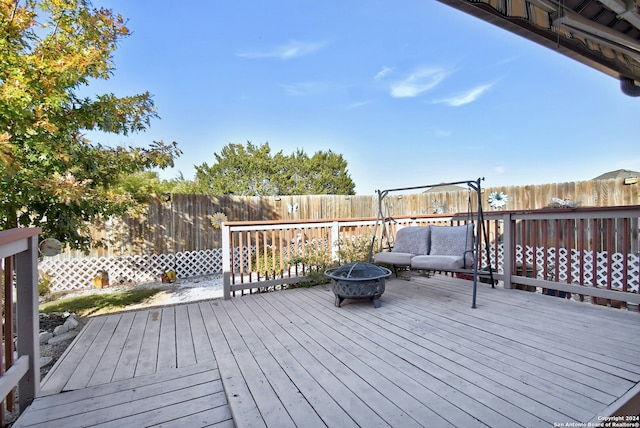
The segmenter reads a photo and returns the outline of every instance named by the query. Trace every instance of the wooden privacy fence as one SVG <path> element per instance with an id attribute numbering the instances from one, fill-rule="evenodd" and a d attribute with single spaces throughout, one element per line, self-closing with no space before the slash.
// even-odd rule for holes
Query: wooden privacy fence
<path id="1" fill-rule="evenodd" d="M 376 217 L 378 210 L 378 195 L 351 196 L 339 195 L 313 195 L 262 197 L 191 195 L 173 194 L 170 198 L 150 204 L 145 216 L 137 218 L 118 219 L 114 218 L 96 225 L 91 229 L 94 240 L 103 239 L 109 243 L 106 248 L 96 248 L 89 253 L 92 257 L 178 253 L 221 247 L 222 235 L 215 219 L 222 215 L 229 221 L 273 221 L 324 220 L 336 218 L 354 219 Z M 500 211 L 491 207 L 487 199 L 491 193 L 501 192 L 509 197 L 504 210 L 531 210 L 547 207 L 552 201 L 570 204 L 578 203 L 583 207 L 607 207 L 640 204 L 640 184 L 624 185 L 621 179 L 520 186 L 504 186 L 484 189 L 482 205 L 485 212 Z M 467 211 L 470 203 L 473 208 L 477 206 L 476 196 L 463 188 L 458 191 L 440 191 L 435 187 L 424 193 L 394 195 L 386 198 L 385 208 L 391 216 L 405 216 L 428 215 L 438 213 L 461 213 Z M 63 259 L 83 257 L 83 253 L 68 251 L 57 257 Z"/>

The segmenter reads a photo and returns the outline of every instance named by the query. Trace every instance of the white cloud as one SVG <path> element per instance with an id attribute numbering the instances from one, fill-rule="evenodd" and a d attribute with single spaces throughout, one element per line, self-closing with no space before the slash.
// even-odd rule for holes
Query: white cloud
<path id="1" fill-rule="evenodd" d="M 506 171 L 505 167 L 501 166 L 494 166 L 492 169 L 495 174 L 497 175 L 501 175 L 505 173 Z"/>
<path id="2" fill-rule="evenodd" d="M 442 99 L 434 101 L 436 103 L 443 103 L 453 107 L 456 107 L 471 103 L 477 99 L 494 85 L 492 82 L 491 84 L 481 85 L 474 88 L 466 92 L 456 95 L 452 97 Z"/>
<path id="3" fill-rule="evenodd" d="M 249 52 L 236 54 L 237 56 L 250 59 L 263 58 L 277 58 L 285 60 L 306 55 L 321 49 L 328 43 L 324 42 L 311 42 L 291 41 L 287 43 L 276 47 L 270 50 L 261 52 Z"/>
<path id="4" fill-rule="evenodd" d="M 323 92 L 329 88 L 329 85 L 323 82 L 297 82 L 299 83 L 283 84 L 280 86 L 284 89 L 288 95 L 297 96 L 311 95 L 312 94 Z"/>
<path id="5" fill-rule="evenodd" d="M 417 70 L 402 80 L 391 85 L 391 96 L 397 98 L 415 97 L 420 95 L 423 93 L 432 89 L 438 85 L 448 76 L 448 72 L 438 68 L 427 68 L 426 67 Z"/>
<path id="6" fill-rule="evenodd" d="M 385 65 L 374 77 L 374 80 L 380 80 L 393 71 L 394 69 L 390 67 L 386 67 Z"/>
<path id="7" fill-rule="evenodd" d="M 370 100 L 364 100 L 366 101 L 361 101 L 352 103 L 347 105 L 346 108 L 346 109 L 351 110 L 359 108 L 369 104 L 373 102 Z"/>
<path id="8" fill-rule="evenodd" d="M 436 129 L 434 133 L 436 137 L 443 138 L 448 137 L 452 135 L 452 132 L 450 131 L 440 129 Z"/>

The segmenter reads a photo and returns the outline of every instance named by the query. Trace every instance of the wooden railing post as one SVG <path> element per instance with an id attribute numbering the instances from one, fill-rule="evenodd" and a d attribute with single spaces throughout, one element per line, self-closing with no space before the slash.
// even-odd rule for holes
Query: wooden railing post
<path id="1" fill-rule="evenodd" d="M 222 222 L 221 229 L 222 234 L 221 238 L 222 242 L 222 259 L 223 281 L 223 299 L 227 300 L 231 298 L 231 276 L 233 271 L 232 266 L 231 254 L 232 248 L 231 250 L 230 228 Z"/>
<path id="2" fill-rule="evenodd" d="M 29 355 L 28 373 L 19 381 L 19 405 L 22 412 L 40 393 L 40 376 L 39 361 L 40 357 L 39 342 L 38 275 L 37 267 L 38 235 L 28 237 L 28 247 L 27 251 L 16 254 L 15 258 L 16 270 L 17 329 L 18 341 L 17 345 L 18 355 Z"/>
<path id="3" fill-rule="evenodd" d="M 335 262 L 338 260 L 338 256 L 340 235 L 340 223 L 337 221 L 333 221 L 331 229 L 331 243 L 330 241 L 331 249 L 331 260 Z"/>
<path id="4" fill-rule="evenodd" d="M 39 330 L 38 307 L 38 262 L 37 258 L 38 244 L 38 236 L 41 232 L 41 228 L 15 228 L 8 230 L 0 231 L 0 258 L 5 258 L 15 257 L 14 269 L 16 280 L 15 284 L 17 290 L 15 302 L 17 304 L 16 317 L 17 349 L 18 357 L 13 363 L 0 377 L 0 400 L 10 394 L 15 387 L 19 386 L 19 399 L 20 411 L 24 412 L 27 407 L 40 393 L 39 344 L 38 336 Z M 4 313 L 4 324 L 6 329 L 11 329 L 11 323 L 6 319 L 7 313 Z M 14 306 L 14 298 L 4 302 L 6 306 Z M 8 340 L 13 340 L 13 336 L 9 333 Z M 10 280 L 4 286 L 11 287 Z"/>
<path id="5" fill-rule="evenodd" d="M 503 227 L 503 262 L 504 288 L 508 289 L 512 288 L 511 279 L 513 265 L 513 261 L 515 256 L 515 231 L 513 227 L 511 215 L 508 212 L 502 215 Z"/>

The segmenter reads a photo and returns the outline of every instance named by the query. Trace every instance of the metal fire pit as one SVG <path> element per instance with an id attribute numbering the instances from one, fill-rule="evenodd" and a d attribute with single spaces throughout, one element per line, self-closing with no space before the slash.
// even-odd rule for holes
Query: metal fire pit
<path id="1" fill-rule="evenodd" d="M 330 269 L 325 271 L 325 275 L 333 280 L 333 291 L 335 295 L 335 306 L 339 307 L 344 299 L 368 299 L 372 300 L 375 308 L 381 307 L 379 300 L 385 289 L 385 279 L 391 275 L 391 271 L 389 269 L 369 263 L 357 262 Z"/>

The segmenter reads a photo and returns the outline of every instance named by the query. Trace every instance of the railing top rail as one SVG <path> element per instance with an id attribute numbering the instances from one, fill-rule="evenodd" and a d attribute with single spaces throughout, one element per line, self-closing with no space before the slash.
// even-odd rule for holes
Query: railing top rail
<path id="1" fill-rule="evenodd" d="M 253 226 L 276 225 L 305 224 L 323 224 L 336 222 L 341 223 L 354 223 L 372 221 L 376 222 L 376 217 L 351 217 L 347 218 L 312 219 L 265 220 L 259 221 L 224 221 L 223 225 L 234 228 L 241 226 Z M 430 219 L 447 220 L 455 219 L 457 220 L 466 218 L 470 215 L 474 215 L 474 213 L 446 213 L 442 214 L 399 215 L 390 217 L 387 219 L 402 220 Z"/>
<path id="2" fill-rule="evenodd" d="M 42 231 L 42 229 L 38 227 L 32 228 L 17 228 L 5 230 L 0 231 L 0 246 L 6 245 L 14 242 L 34 236 L 39 235 Z"/>
<path id="3" fill-rule="evenodd" d="M 560 208 L 548 208 L 532 210 L 513 210 L 485 211 L 483 215 L 485 220 L 503 219 L 506 215 L 513 220 L 521 219 L 525 220 L 546 219 L 594 219 L 617 218 L 640 217 L 640 205 L 633 205 L 629 206 Z M 373 224 L 378 220 L 373 217 L 355 218 L 305 219 L 296 219 L 265 221 L 224 221 L 223 225 L 233 231 L 267 230 L 312 227 L 325 227 L 334 223 L 338 223 L 342 226 Z M 449 221 L 476 220 L 477 212 L 470 212 L 435 214 L 414 214 L 388 217 L 383 220 L 388 221 L 392 220 L 399 223 L 420 220 Z"/>
<path id="4" fill-rule="evenodd" d="M 548 208 L 533 210 L 517 210 L 489 211 L 484 213 L 485 218 L 501 217 L 508 214 L 512 219 L 545 219 L 552 218 L 557 219 L 580 218 L 586 219 L 603 218 L 623 218 L 627 217 L 640 216 L 640 205 L 632 205 L 630 206 L 602 207 L 553 208 Z"/>

